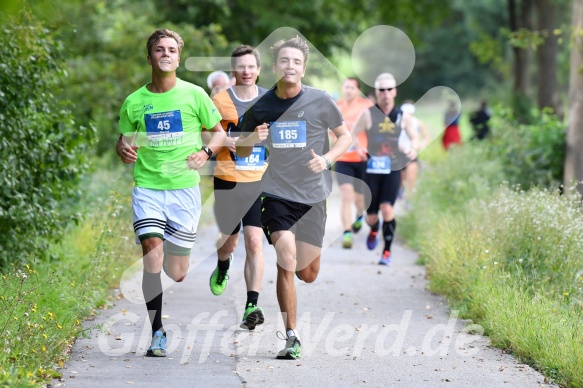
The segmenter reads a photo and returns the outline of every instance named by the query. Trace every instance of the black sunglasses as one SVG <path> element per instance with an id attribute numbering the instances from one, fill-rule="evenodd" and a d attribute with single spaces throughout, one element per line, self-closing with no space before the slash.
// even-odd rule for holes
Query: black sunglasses
<path id="1" fill-rule="evenodd" d="M 378 91 L 383 92 L 387 91 L 391 91 L 395 88 L 377 88 Z"/>

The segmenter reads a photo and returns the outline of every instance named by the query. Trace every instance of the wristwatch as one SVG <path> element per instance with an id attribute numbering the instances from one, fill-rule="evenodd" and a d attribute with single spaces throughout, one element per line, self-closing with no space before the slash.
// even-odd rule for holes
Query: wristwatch
<path id="1" fill-rule="evenodd" d="M 213 153 L 213 152 L 209 147 L 205 146 L 201 149 L 208 155 L 209 160 L 212 157 Z"/>
<path id="2" fill-rule="evenodd" d="M 331 168 L 331 164 L 330 162 L 325 156 L 321 155 L 321 157 L 325 160 L 326 166 L 326 170 L 330 170 Z"/>

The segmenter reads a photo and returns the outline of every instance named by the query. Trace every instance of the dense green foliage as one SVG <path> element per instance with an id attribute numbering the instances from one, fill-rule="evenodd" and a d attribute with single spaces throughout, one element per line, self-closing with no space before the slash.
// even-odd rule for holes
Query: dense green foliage
<path id="1" fill-rule="evenodd" d="M 178 31 L 186 41 L 181 63 L 190 56 L 224 56 L 238 43 L 259 44 L 278 27 L 292 27 L 303 33 L 324 55 L 342 57 L 344 63 L 357 36 L 372 26 L 386 24 L 401 28 L 415 43 L 417 65 L 409 80 L 399 87 L 399 97 L 417 98 L 434 85 L 450 86 L 465 98 L 488 96 L 508 101 L 511 82 L 511 49 L 519 37 L 508 35 L 506 0 L 461 1 L 455 0 L 328 1 L 323 0 L 276 3 L 262 0 L 250 3 L 239 0 L 29 0 L 8 0 L 0 2 L 3 35 L 0 39 L 0 150 L 3 156 L 0 166 L 0 229 L 4 237 L 0 243 L 0 264 L 5 274 L 0 279 L 0 307 L 9 314 L 0 315 L 0 337 L 4 347 L 0 369 L 0 384 L 11 383 L 20 386 L 48 379 L 64 356 L 64 351 L 79 328 L 77 320 L 104 300 L 104 290 L 116 282 L 118 256 L 127 261 L 127 242 L 118 236 L 131 237 L 130 222 L 119 222 L 120 211 L 128 211 L 130 204 L 106 193 L 115 182 L 103 178 L 104 166 L 92 177 L 86 175 L 91 154 L 112 152 L 117 135 L 118 111 L 125 97 L 151 78 L 144 45 L 151 31 L 164 27 Z M 573 199 L 540 190 L 526 192 L 500 187 L 502 180 L 525 187 L 556 184 L 561 177 L 565 146 L 565 126 L 547 112 L 535 112 L 520 122 L 503 107 L 494 113 L 492 139 L 452 150 L 443 164 L 423 170 L 413 215 L 402 221 L 402 230 L 415 241 L 428 265 L 433 289 L 448 294 L 454 306 L 484 325 L 496 344 L 510 348 L 564 383 L 581 386 L 581 310 L 580 237 L 581 210 Z M 181 66 L 179 77 L 206 87 L 207 72 L 190 73 Z M 559 54 L 561 74 L 565 73 L 569 47 L 566 38 Z M 529 113 L 533 96 L 524 96 L 524 112 Z M 40 256 L 55 256 L 56 262 L 34 261 Z M 64 235 L 61 247 L 50 243 Z M 563 12 L 559 21 L 563 25 L 570 15 Z M 565 87 L 567 77 L 559 78 L 560 85 Z M 352 76 L 350 64 L 343 71 Z"/>
<path id="2" fill-rule="evenodd" d="M 78 179 L 88 168 L 88 157 L 93 146 L 93 129 L 88 125 L 79 125 L 71 113 L 69 104 L 55 97 L 55 92 L 62 87 L 65 73 L 59 45 L 52 38 L 48 30 L 25 14 L 22 20 L 10 27 L 4 27 L 0 39 L 0 127 L 0 152 L 3 156 L 0 165 L 1 186 L 0 191 L 0 232 L 3 237 L 0 241 L 0 266 L 4 266 L 9 262 L 21 262 L 27 259 L 27 255 L 44 255 L 48 242 L 60 236 L 66 222 L 79 217 L 67 208 L 67 202 L 76 197 Z"/>
<path id="3" fill-rule="evenodd" d="M 166 28 L 176 31 L 183 37 L 185 45 L 181 55 L 182 65 L 188 56 L 200 56 L 215 55 L 216 50 L 224 48 L 227 44 L 220 32 L 220 28 L 215 25 L 204 28 L 196 28 L 191 24 L 183 23 L 177 25 L 166 21 L 150 1 L 138 2 L 127 0 L 119 0 L 108 2 L 90 0 L 82 3 L 74 2 L 63 6 L 65 10 L 63 20 L 56 19 L 52 22 L 55 26 L 61 40 L 67 43 L 67 63 L 70 76 L 68 84 L 60 93 L 66 98 L 76 102 L 72 112 L 81 122 L 91 122 L 96 126 L 98 135 L 98 155 L 112 150 L 118 135 L 117 122 L 121 105 L 127 96 L 151 79 L 150 68 L 147 61 L 146 42 L 150 34 L 158 28 Z M 191 73 L 181 66 L 178 73 L 179 77 L 200 85 L 205 85 L 206 73 Z"/>
<path id="4" fill-rule="evenodd" d="M 37 386 L 59 376 L 72 341 L 87 330 L 80 322 L 96 307 L 107 304 L 109 289 L 117 285 L 123 269 L 128 268 L 139 255 L 139 248 L 132 243 L 131 205 L 130 196 L 111 191 L 108 187 L 117 186 L 129 194 L 131 178 L 128 174 L 128 170 L 119 165 L 118 169 L 94 174 L 91 180 L 87 179 L 82 193 L 87 202 L 80 208 L 85 217 L 76 225 L 70 227 L 58 244 L 53 244 L 47 248 L 59 257 L 58 266 L 51 262 L 32 262 L 23 266 L 11 264 L 0 278 L 0 307 L 3 312 L 0 316 L 0 339 L 4 349 L 0 354 L 0 386 Z"/>
<path id="5" fill-rule="evenodd" d="M 514 118 L 509 108 L 498 107 L 491 124 L 493 128 L 492 141 L 490 152 L 490 159 L 495 159 L 503 164 L 506 178 L 512 184 L 518 184 L 525 188 L 529 188 L 534 185 L 545 187 L 558 185 L 562 181 L 566 147 L 566 136 L 567 126 L 552 113 L 546 110 L 531 110 L 530 118 L 531 124 L 525 124 Z"/>

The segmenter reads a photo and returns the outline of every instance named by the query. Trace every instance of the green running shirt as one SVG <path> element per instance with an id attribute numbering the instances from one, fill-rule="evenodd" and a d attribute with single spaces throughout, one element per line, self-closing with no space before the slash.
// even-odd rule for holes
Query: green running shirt
<path id="1" fill-rule="evenodd" d="M 200 150 L 202 146 L 201 135 L 202 127 L 212 128 L 221 120 L 221 116 L 209 97 L 203 89 L 193 84 L 177 79 L 176 87 L 164 93 L 151 93 L 145 85 L 127 97 L 120 111 L 119 128 L 121 133 L 134 139 L 132 144 L 139 145 L 138 158 L 134 167 L 134 179 L 137 187 L 162 190 L 170 190 L 194 187 L 201 181 L 197 171 L 188 169 L 186 162 L 188 156 Z"/>

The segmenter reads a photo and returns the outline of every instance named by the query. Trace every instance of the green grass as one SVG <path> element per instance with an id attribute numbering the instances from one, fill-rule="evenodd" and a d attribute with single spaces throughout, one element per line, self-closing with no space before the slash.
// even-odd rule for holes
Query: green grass
<path id="1" fill-rule="evenodd" d="M 126 169 L 96 173 L 91 181 L 86 182 L 84 193 L 87 202 L 78 209 L 86 215 L 79 224 L 70 228 L 62 241 L 51 248 L 57 255 L 59 259 L 53 262 L 37 262 L 33 260 L 21 268 L 10 267 L 0 277 L 0 307 L 4 313 L 0 317 L 0 339 L 3 350 L 0 354 L 0 386 L 36 386 L 60 375 L 59 368 L 64 363 L 69 348 L 76 336 L 81 335 L 81 322 L 94 308 L 105 305 L 108 299 L 108 290 L 117 285 L 122 270 L 140 254 L 133 242 L 131 220 L 131 203 L 128 195 L 131 189 L 131 177 Z M 109 187 L 122 187 L 126 195 L 110 191 Z"/>
<path id="2" fill-rule="evenodd" d="M 94 161 L 96 172 L 84 182 L 82 203 L 75 205 L 75 210 L 85 215 L 79 224 L 70 226 L 61 242 L 50 247 L 59 259 L 52 262 L 31 261 L 22 268 L 10 267 L 0 277 L 0 307 L 5 313 L 0 316 L 0 342 L 3 346 L 0 355 L 0 386 L 11 386 L 20 387 L 41 385 L 61 375 L 59 369 L 65 362 L 71 345 L 76 337 L 86 334 L 82 331 L 81 322 L 92 313 L 93 309 L 107 306 L 111 289 L 117 287 L 122 272 L 141 256 L 141 249 L 134 242 L 132 222 L 131 190 L 133 185 L 132 168 L 118 163 L 114 164 L 104 159 Z M 203 203 L 208 197 L 212 201 L 212 177 L 204 177 L 201 181 L 201 194 Z M 213 221 L 212 206 L 206 206 L 203 210 L 200 223 L 207 224 Z"/>
<path id="3" fill-rule="evenodd" d="M 402 220 L 400 231 L 420 252 L 420 256 L 428 271 L 431 289 L 448 297 L 451 308 L 459 310 L 462 316 L 482 325 L 496 346 L 511 350 L 517 357 L 539 369 L 551 379 L 564 386 L 583 387 L 583 227 L 583 213 L 578 195 L 560 195 L 556 192 L 537 188 L 526 191 L 503 184 L 504 174 L 500 162 L 485 159 L 487 144 L 465 146 L 450 152 L 442 162 L 426 169 L 421 176 L 413 202 L 413 210 Z"/>

